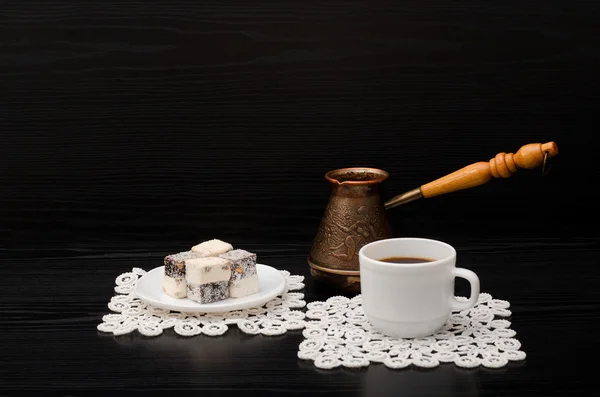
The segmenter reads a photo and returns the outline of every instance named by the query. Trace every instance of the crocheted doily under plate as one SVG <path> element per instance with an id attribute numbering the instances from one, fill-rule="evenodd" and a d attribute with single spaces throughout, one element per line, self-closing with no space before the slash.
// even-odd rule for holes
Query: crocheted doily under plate
<path id="1" fill-rule="evenodd" d="M 299 359 L 312 361 L 317 368 L 330 369 L 339 367 L 354 368 L 365 367 L 373 363 L 382 363 L 389 368 L 398 369 L 414 366 L 424 368 L 434 368 L 443 363 L 453 363 L 459 367 L 470 368 L 481 366 L 492 368 L 503 367 L 511 361 L 520 361 L 527 358 L 508 319 L 511 314 L 509 302 L 493 298 L 489 293 L 481 293 L 475 307 L 459 312 L 453 312 L 445 326 L 431 337 L 406 339 L 389 337 L 379 332 L 371 326 L 364 314 L 361 295 L 351 298 L 335 296 L 323 301 L 306 303 L 302 292 L 304 276 L 291 275 L 288 271 L 280 270 L 286 281 L 286 289 L 282 294 L 263 306 L 223 313 L 182 313 L 154 307 L 140 300 L 134 293 L 135 284 L 146 271 L 139 268 L 134 268 L 116 278 L 115 294 L 107 305 L 113 313 L 104 315 L 101 323 L 96 327 L 99 331 L 120 335 L 136 332 L 149 337 L 159 336 L 166 329 L 172 328 L 178 335 L 190 337 L 198 335 L 215 336 L 223 335 L 233 324 L 246 334 L 281 335 L 293 330 L 302 330 L 303 340 L 299 345 L 297 355 Z"/>

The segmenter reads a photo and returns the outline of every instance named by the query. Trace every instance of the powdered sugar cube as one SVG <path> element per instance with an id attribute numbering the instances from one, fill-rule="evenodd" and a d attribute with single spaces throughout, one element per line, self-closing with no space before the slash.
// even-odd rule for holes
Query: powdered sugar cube
<path id="1" fill-rule="evenodd" d="M 229 291 L 228 287 L 231 276 L 230 263 L 228 260 L 216 257 L 203 257 L 186 260 L 186 280 L 187 294 L 188 298 L 202 304 L 209 303 L 225 299 L 229 297 Z"/>
<path id="2" fill-rule="evenodd" d="M 217 256 L 232 250 L 233 246 L 226 242 L 222 241 L 218 239 L 214 239 L 206 241 L 194 246 L 190 249 L 194 252 L 199 253 L 205 256 Z"/>

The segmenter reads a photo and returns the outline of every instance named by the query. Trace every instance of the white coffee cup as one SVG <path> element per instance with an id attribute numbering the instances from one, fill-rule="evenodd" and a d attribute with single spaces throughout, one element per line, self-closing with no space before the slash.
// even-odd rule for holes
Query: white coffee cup
<path id="1" fill-rule="evenodd" d="M 456 259 L 456 250 L 449 244 L 435 240 L 420 238 L 391 238 L 368 243 L 359 250 L 361 292 L 364 312 L 373 327 L 385 334 L 393 337 L 412 338 L 431 335 L 444 326 L 453 310 L 465 310 L 474 306 L 479 296 L 480 284 L 478 276 L 470 270 L 455 267 Z M 469 281 L 471 288 L 470 297 L 465 301 L 456 300 L 454 292 L 454 277 L 460 277 Z M 381 260 L 391 257 L 429 258 L 433 261 L 417 263 L 389 263 Z"/>

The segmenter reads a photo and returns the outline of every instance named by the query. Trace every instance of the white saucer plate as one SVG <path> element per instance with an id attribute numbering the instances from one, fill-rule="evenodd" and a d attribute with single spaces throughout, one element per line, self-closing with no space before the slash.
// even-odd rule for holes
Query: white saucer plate
<path id="1" fill-rule="evenodd" d="M 259 291 L 253 295 L 237 298 L 231 298 L 207 304 L 201 304 L 187 298 L 181 299 L 174 298 L 166 294 L 162 290 L 162 286 L 164 274 L 164 266 L 158 267 L 148 272 L 139 279 L 135 288 L 135 292 L 141 300 L 153 306 L 164 309 L 182 312 L 199 312 L 203 313 L 226 312 L 261 306 L 277 297 L 285 290 L 286 283 L 283 274 L 275 268 L 261 264 L 256 264 L 259 281 Z"/>

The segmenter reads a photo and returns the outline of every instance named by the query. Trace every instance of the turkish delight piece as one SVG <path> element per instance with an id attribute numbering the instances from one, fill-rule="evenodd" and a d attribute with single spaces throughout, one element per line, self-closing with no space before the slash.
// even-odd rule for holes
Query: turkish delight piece
<path id="1" fill-rule="evenodd" d="M 236 249 L 220 255 L 218 256 L 231 262 L 231 278 L 229 281 L 229 293 L 231 298 L 237 298 L 257 293 L 259 289 L 259 283 L 256 265 L 257 255 L 242 249 Z"/>
<path id="2" fill-rule="evenodd" d="M 231 276 L 230 262 L 226 259 L 215 257 L 203 257 L 186 260 L 186 289 L 188 298 L 202 304 L 210 303 L 225 299 L 229 297 L 229 280 Z"/>
<path id="3" fill-rule="evenodd" d="M 233 246 L 226 242 L 216 239 L 205 241 L 197 245 L 193 246 L 191 250 L 196 253 L 200 253 L 206 256 L 217 256 L 232 250 Z"/>
<path id="4" fill-rule="evenodd" d="M 229 290 L 228 281 L 221 281 L 219 282 L 215 282 L 204 284 L 187 284 L 187 294 L 188 298 L 202 304 L 206 304 L 215 302 L 229 298 Z"/>
<path id="5" fill-rule="evenodd" d="M 204 255 L 190 251 L 185 251 L 178 253 L 169 255 L 164 258 L 164 276 L 162 289 L 166 294 L 175 298 L 185 298 L 187 295 L 187 289 L 185 277 L 186 271 L 185 260 L 195 258 L 199 258 Z"/>
<path id="6" fill-rule="evenodd" d="M 163 281 L 163 287 L 162 285 L 163 292 L 172 297 L 180 299 L 187 297 L 187 286 L 185 278 L 176 278 L 165 275 Z"/>

